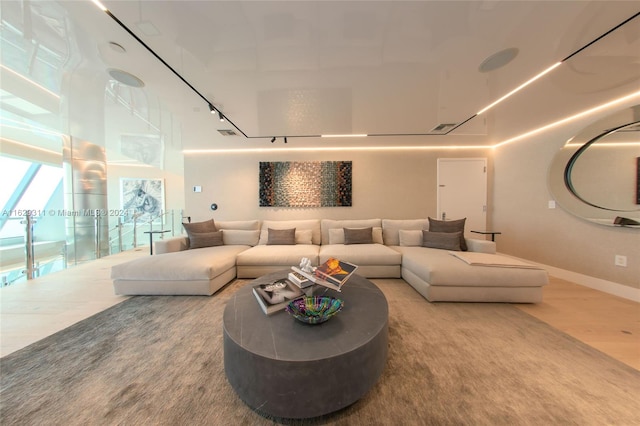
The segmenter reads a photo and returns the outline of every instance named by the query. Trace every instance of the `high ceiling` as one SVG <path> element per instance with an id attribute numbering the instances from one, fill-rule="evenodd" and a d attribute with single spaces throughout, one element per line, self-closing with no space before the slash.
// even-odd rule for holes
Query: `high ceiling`
<path id="1" fill-rule="evenodd" d="M 568 60 L 533 85 L 553 84 L 556 92 L 591 93 L 640 80 L 640 16 L 633 19 L 590 45 L 593 41 L 640 12 L 638 1 L 318 1 L 101 1 L 109 12 L 105 13 L 88 0 L 60 2 L 87 35 L 86 44 L 96 46 L 101 66 L 123 70 L 140 78 L 147 89 L 159 94 L 188 130 L 184 148 L 213 148 L 242 143 L 246 146 L 262 146 L 274 137 L 315 144 L 321 140 L 312 136 L 331 134 L 368 134 L 367 142 L 426 144 L 456 136 L 456 143 L 485 144 L 492 115 L 506 108 L 522 108 L 521 115 L 530 113 L 525 107 L 528 97 L 535 98 L 536 86 L 525 89 L 484 114 L 476 115 L 480 110 L 555 63 Z M 479 70 L 481 63 L 505 48 L 517 53 L 513 59 L 491 70 Z M 209 113 L 209 101 L 229 119 L 223 123 Z M 233 129 L 239 136 L 221 136 L 216 130 Z M 559 116 L 574 112 L 557 105 Z M 454 124 L 441 131 L 433 129 L 442 124 Z M 124 47 L 125 53 L 113 48 L 112 42 Z"/>

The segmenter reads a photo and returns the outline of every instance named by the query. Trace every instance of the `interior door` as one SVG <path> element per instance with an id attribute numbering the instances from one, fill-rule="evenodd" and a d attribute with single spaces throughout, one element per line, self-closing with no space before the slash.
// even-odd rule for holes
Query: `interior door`
<path id="1" fill-rule="evenodd" d="M 438 159 L 437 200 L 438 219 L 452 220 L 466 217 L 465 236 L 471 237 L 470 230 L 486 230 L 487 202 L 487 158 L 457 158 L 455 159 Z"/>

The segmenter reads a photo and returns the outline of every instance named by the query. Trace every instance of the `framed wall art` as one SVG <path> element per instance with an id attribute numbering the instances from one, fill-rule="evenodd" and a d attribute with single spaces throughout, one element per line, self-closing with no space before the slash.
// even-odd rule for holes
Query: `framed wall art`
<path id="1" fill-rule="evenodd" d="M 347 207 L 352 205 L 352 161 L 316 161 L 314 162 L 260 162 L 259 179 L 259 207 Z"/>
<path id="2" fill-rule="evenodd" d="M 127 221 L 133 221 L 133 215 L 137 215 L 138 221 L 142 221 L 146 222 L 152 220 L 161 215 L 164 209 L 164 188 L 163 179 L 127 178 L 120 178 L 120 192 L 122 209 L 131 211 L 131 215 L 127 217 Z"/>

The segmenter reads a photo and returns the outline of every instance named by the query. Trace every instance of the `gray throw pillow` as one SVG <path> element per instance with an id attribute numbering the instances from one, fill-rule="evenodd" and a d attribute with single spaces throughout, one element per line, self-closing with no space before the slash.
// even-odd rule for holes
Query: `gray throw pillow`
<path id="1" fill-rule="evenodd" d="M 193 232 L 198 233 L 202 233 L 213 232 L 217 231 L 214 220 L 212 219 L 205 221 L 201 222 L 187 223 L 182 224 L 184 228 L 188 235 Z"/>
<path id="2" fill-rule="evenodd" d="M 219 246 L 223 245 L 222 231 L 217 231 L 213 232 L 192 232 L 189 236 L 189 248 L 191 249 L 202 248 L 206 247 Z"/>
<path id="3" fill-rule="evenodd" d="M 372 226 L 367 228 L 344 228 L 344 244 L 373 244 L 373 239 Z"/>
<path id="4" fill-rule="evenodd" d="M 429 216 L 429 231 L 434 232 L 438 232 L 451 233 L 460 232 L 460 246 L 462 251 L 466 251 L 468 250 L 464 236 L 464 230 L 466 218 L 456 220 L 444 221 L 434 219 Z"/>
<path id="5" fill-rule="evenodd" d="M 295 234 L 296 228 L 280 230 L 268 228 L 268 234 L 267 245 L 295 245 Z"/>
<path id="6" fill-rule="evenodd" d="M 455 251 L 461 251 L 460 238 L 461 232 L 432 232 L 423 230 L 423 241 L 422 245 L 425 247 L 440 249 L 450 250 Z"/>

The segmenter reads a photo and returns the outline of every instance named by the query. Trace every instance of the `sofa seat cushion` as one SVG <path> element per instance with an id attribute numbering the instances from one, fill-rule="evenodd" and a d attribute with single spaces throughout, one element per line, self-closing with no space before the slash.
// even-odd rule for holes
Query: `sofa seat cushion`
<path id="1" fill-rule="evenodd" d="M 319 245 L 297 244 L 295 245 L 258 245 L 240 253 L 237 257 L 237 266 L 252 266 L 281 265 L 285 267 L 295 266 L 299 265 L 302 258 L 305 257 L 310 259 L 313 265 L 318 265 L 318 259 Z"/>
<path id="2" fill-rule="evenodd" d="M 111 272 L 111 278 L 116 280 L 173 281 L 206 280 L 212 279 L 234 267 L 236 263 L 236 256 L 250 247 L 248 246 L 216 246 L 169 253 L 159 254 L 141 258 L 113 266 Z"/>
<path id="3" fill-rule="evenodd" d="M 538 287 L 548 284 L 548 273 L 542 268 L 513 268 L 481 266 L 472 266 L 455 257 L 445 250 L 422 247 L 395 247 L 395 249 L 402 253 L 402 267 L 409 270 L 421 279 L 433 286 L 466 286 L 489 287 Z M 501 257 L 502 256 L 490 254 L 489 256 Z"/>
<path id="4" fill-rule="evenodd" d="M 323 263 L 331 257 L 334 257 L 360 266 L 369 265 L 400 265 L 402 260 L 401 254 L 397 251 L 381 244 L 356 244 L 352 245 L 336 244 L 330 244 L 320 246 L 319 262 Z"/>

